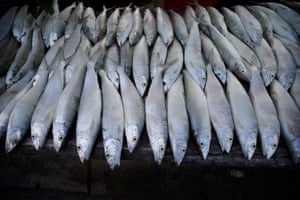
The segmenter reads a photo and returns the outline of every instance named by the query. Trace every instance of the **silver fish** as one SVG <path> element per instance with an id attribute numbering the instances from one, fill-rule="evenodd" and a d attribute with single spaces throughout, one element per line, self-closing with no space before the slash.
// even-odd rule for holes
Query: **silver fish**
<path id="1" fill-rule="evenodd" d="M 202 154 L 203 159 L 206 159 L 209 151 L 211 140 L 211 126 L 209 113 L 208 109 L 207 100 L 204 92 L 197 83 L 191 76 L 188 71 L 184 70 L 183 72 L 185 92 L 186 98 L 186 105 L 191 126 L 192 131 L 200 150 Z"/>
<path id="2" fill-rule="evenodd" d="M 163 89 L 162 78 L 163 68 L 159 68 L 153 79 L 149 89 L 148 94 L 145 101 L 146 125 L 147 134 L 149 139 L 155 162 L 160 165 L 163 159 L 167 145 L 168 135 L 167 112 L 166 104 L 165 99 L 165 95 Z"/>
<path id="3" fill-rule="evenodd" d="M 106 29 L 105 42 L 105 46 L 107 47 L 112 45 L 115 41 L 116 34 L 119 20 L 120 14 L 120 9 L 118 8 L 116 8 L 112 14 L 108 17 L 106 25 Z"/>
<path id="4" fill-rule="evenodd" d="M 156 7 L 156 15 L 157 31 L 161 38 L 163 42 L 166 46 L 169 46 L 172 42 L 174 38 L 174 35 L 172 23 L 170 18 L 166 11 L 159 7 Z"/>
<path id="5" fill-rule="evenodd" d="M 130 153 L 132 153 L 136 147 L 138 143 L 142 133 L 144 127 L 145 119 L 145 108 L 144 101 L 138 92 L 134 85 L 128 77 L 124 72 L 122 68 L 118 68 L 117 70 L 120 78 L 120 88 L 123 106 L 124 107 L 125 129 L 125 134 L 127 142 L 128 149 Z"/>
<path id="6" fill-rule="evenodd" d="M 104 38 L 106 31 L 107 12 L 109 10 L 104 6 L 103 5 L 103 9 L 99 15 L 97 16 L 95 24 L 95 28 L 98 42 Z"/>
<path id="7" fill-rule="evenodd" d="M 218 141 L 220 145 L 222 151 L 229 153 L 232 145 L 233 139 L 233 132 L 234 126 L 233 119 L 230 106 L 228 101 L 226 97 L 222 86 L 213 73 L 209 63 L 207 66 L 207 80 L 205 88 L 205 92 L 207 99 L 207 103 L 211 121 L 217 136 Z"/>
<path id="8" fill-rule="evenodd" d="M 65 39 L 66 38 L 62 37 L 56 41 L 51 47 L 52 48 L 49 48 L 44 57 L 48 66 L 51 67 L 60 51 L 63 47 L 65 43 Z"/>
<path id="9" fill-rule="evenodd" d="M 143 29 L 144 31 L 144 35 L 145 35 L 148 46 L 152 46 L 156 38 L 157 32 L 156 22 L 155 18 L 153 14 L 150 10 L 151 9 L 146 9 L 144 13 L 144 16 L 143 21 L 144 25 Z"/>
<path id="10" fill-rule="evenodd" d="M 139 92 L 140 96 L 144 96 L 144 95 L 149 83 L 149 52 L 146 39 L 143 35 L 140 40 L 135 46 L 133 52 L 133 58 L 132 69 L 133 79 L 138 92 Z"/>
<path id="11" fill-rule="evenodd" d="M 141 37 L 143 33 L 143 19 L 141 15 L 141 12 L 139 7 L 135 7 L 135 11 L 133 13 L 133 24 L 132 29 L 129 35 L 129 41 L 130 45 L 134 45 L 138 42 Z"/>
<path id="12" fill-rule="evenodd" d="M 196 17 L 195 11 L 194 10 L 191 6 L 187 5 L 185 8 L 183 15 L 183 17 L 185 21 L 187 28 L 188 32 L 190 32 L 190 28 L 191 29 L 193 25 L 193 21 L 195 21 Z"/>
<path id="13" fill-rule="evenodd" d="M 126 41 L 120 48 L 120 64 L 123 68 L 123 69 L 129 78 L 131 75 L 132 71 L 133 53 L 133 47 L 131 46 L 129 41 Z"/>
<path id="14" fill-rule="evenodd" d="M 211 21 L 210 16 L 208 12 L 205 7 L 204 7 L 201 5 L 196 1 L 195 2 L 195 10 L 196 18 L 197 20 L 202 22 L 206 24 L 211 24 Z M 205 33 L 208 34 L 208 32 L 207 27 L 203 26 L 199 26 L 200 30 Z"/>
<path id="15" fill-rule="evenodd" d="M 14 18 L 12 30 L 13 35 L 18 41 L 22 41 L 22 39 L 25 35 L 27 31 L 27 30 L 29 23 L 31 27 L 33 20 L 33 19 L 32 15 L 28 13 L 29 7 L 29 5 L 24 5 L 24 6 L 20 8 Z"/>
<path id="16" fill-rule="evenodd" d="M 300 122 L 300 113 L 298 108 L 292 98 L 282 85 L 276 80 L 274 80 L 271 85 L 270 89 L 270 93 L 277 110 L 281 128 L 281 134 L 286 144 L 295 163 L 300 163 L 300 137 L 299 132 L 300 126 L 299 128 Z"/>
<path id="17" fill-rule="evenodd" d="M 0 41 L 1 41 L 6 37 L 11 34 L 12 27 L 14 20 L 15 16 L 17 12 L 18 7 L 14 6 L 16 7 L 11 7 L 9 10 L 8 9 L 4 15 L 3 14 L 0 20 Z"/>
<path id="18" fill-rule="evenodd" d="M 66 23 L 67 23 L 69 19 L 74 8 L 76 8 L 76 2 L 73 2 L 72 4 L 64 8 L 64 10 L 63 10 L 59 13 L 59 17 Z"/>
<path id="19" fill-rule="evenodd" d="M 81 41 L 82 35 L 83 35 L 81 30 L 82 28 L 82 24 L 77 24 L 75 28 L 68 38 L 65 41 L 64 47 L 63 48 L 64 54 L 64 58 L 67 60 L 71 58 L 75 53 L 76 52 Z"/>
<path id="20" fill-rule="evenodd" d="M 294 82 L 290 89 L 290 93 L 297 105 L 300 110 L 300 94 L 299 96 L 300 92 L 300 69 L 297 69 L 296 73 L 296 77 Z"/>
<path id="21" fill-rule="evenodd" d="M 100 73 L 101 79 L 103 108 L 102 113 L 102 133 L 105 156 L 107 161 L 110 168 L 113 169 L 118 165 L 120 165 L 121 151 L 122 151 L 124 130 L 124 112 L 121 98 L 117 90 L 112 83 L 108 78 L 104 70 L 100 70 L 99 75 Z"/>
<path id="22" fill-rule="evenodd" d="M 226 92 L 231 109 L 234 122 L 235 130 L 240 146 L 245 157 L 249 160 L 253 157 L 256 147 L 257 142 L 258 128 L 256 116 L 250 99 L 245 89 L 236 77 L 229 71 L 227 71 L 227 79 Z"/>
<path id="23" fill-rule="evenodd" d="M 152 80 L 157 72 L 157 68 L 162 65 L 164 65 L 167 57 L 167 52 L 168 48 L 167 47 L 163 42 L 160 36 L 158 36 L 155 43 L 153 48 L 152 51 L 150 61 L 150 76 Z"/>
<path id="24" fill-rule="evenodd" d="M 130 33 L 133 27 L 133 15 L 131 5 L 130 3 L 124 10 L 120 17 L 119 22 L 117 28 L 116 37 L 118 45 L 121 46 L 123 45 L 129 36 Z"/>
<path id="25" fill-rule="evenodd" d="M 83 25 L 82 27 L 83 31 L 88 39 L 94 44 L 98 41 L 98 36 L 96 32 L 96 18 L 94 10 L 92 7 L 87 7 L 84 12 L 83 15 Z"/>
<path id="26" fill-rule="evenodd" d="M 176 12 L 175 12 L 171 10 L 169 12 L 170 18 L 172 22 L 173 27 L 175 35 L 183 47 L 185 45 L 188 37 L 188 31 L 186 25 L 182 16 Z"/>
<path id="27" fill-rule="evenodd" d="M 187 150 L 189 135 L 189 124 L 187 111 L 185 99 L 184 89 L 182 76 L 179 76 L 175 83 L 171 87 L 167 94 L 167 109 L 169 136 L 174 159 L 179 167 L 184 157 Z"/>
<path id="28" fill-rule="evenodd" d="M 105 38 L 95 44 L 91 49 L 89 53 L 90 62 L 91 61 L 95 63 L 95 70 L 98 71 L 99 71 L 101 67 L 103 67 L 105 56 L 107 51 L 105 45 Z"/>
<path id="29" fill-rule="evenodd" d="M 116 88 L 119 88 L 119 77 L 117 71 L 116 71 L 119 66 L 120 60 L 119 50 L 117 45 L 115 44 L 111 45 L 107 51 L 107 52 L 104 63 L 104 69 L 108 77 Z"/>
<path id="30" fill-rule="evenodd" d="M 259 73 L 256 68 L 252 68 L 252 74 L 250 84 L 249 93 L 255 112 L 257 120 L 262 152 L 265 157 L 269 160 L 275 152 L 278 147 L 280 134 L 280 126 L 279 121 L 277 116 L 277 112 L 274 104 L 264 85 L 264 83 Z"/>
<path id="31" fill-rule="evenodd" d="M 67 22 L 65 27 L 65 31 L 64 35 L 67 40 L 71 35 L 72 33 L 75 29 L 78 24 L 82 23 L 82 19 L 84 10 L 84 6 L 82 2 L 80 2 L 72 12 Z"/>
<path id="32" fill-rule="evenodd" d="M 82 90 L 80 100 L 78 111 L 78 115 L 76 125 L 76 140 L 77 152 L 82 163 L 83 162 L 89 159 L 91 153 L 100 129 L 101 119 L 102 104 L 102 100 L 101 91 L 99 87 L 98 78 L 97 74 L 94 68 L 95 63 L 88 62 L 87 69 Z"/>
<path id="33" fill-rule="evenodd" d="M 297 68 L 300 68 L 300 46 L 285 38 L 281 37 L 277 35 L 274 36 L 281 41 L 281 42 L 290 53 L 294 59 Z"/>
<path id="34" fill-rule="evenodd" d="M 8 41 L 7 45 L 0 45 L 0 76 L 2 76 L 6 74 L 9 69 L 10 64 L 12 63 L 17 52 L 19 48 L 17 40 L 13 37 L 9 37 L 9 41 Z"/>
<path id="35" fill-rule="evenodd" d="M 225 36 L 228 31 L 224 18 L 224 17 L 216 8 L 212 7 L 208 6 L 210 7 L 206 7 L 207 10 L 210 16 L 211 22 L 211 24 L 215 26 L 219 31 L 219 32 Z"/>

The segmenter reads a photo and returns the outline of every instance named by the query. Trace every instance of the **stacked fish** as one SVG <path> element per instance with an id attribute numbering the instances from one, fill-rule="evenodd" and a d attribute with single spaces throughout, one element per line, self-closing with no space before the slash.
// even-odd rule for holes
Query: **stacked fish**
<path id="1" fill-rule="evenodd" d="M 54 14 L 41 12 L 35 20 L 29 12 L 27 6 L 11 8 L 0 20 L 0 68 L 2 93 L 0 97 L 0 134 L 6 137 L 5 147 L 7 152 L 13 150 L 30 131 L 35 150 L 41 149 L 45 143 L 48 133 L 52 132 L 53 144 L 57 152 L 61 150 L 71 127 L 75 124 L 77 152 L 82 162 L 88 160 L 98 135 L 102 136 L 106 160 L 112 169 L 120 163 L 124 132 L 129 152 L 133 152 L 136 147 L 143 132 L 148 135 L 155 162 L 161 164 L 169 139 L 175 162 L 180 165 L 186 153 L 190 132 L 195 139 L 205 160 L 208 155 L 212 136 L 214 132 L 222 151 L 229 153 L 235 136 L 245 157 L 251 159 L 255 151 L 259 138 L 263 155 L 269 160 L 276 151 L 281 136 L 284 140 L 295 163 L 300 161 L 300 68 L 300 15 L 291 8 L 279 3 L 264 3 L 257 5 L 245 6 L 237 5 L 231 8 L 205 8 L 198 4 L 187 6 L 183 14 L 165 10 L 159 7 L 152 9 L 143 9 L 129 5 L 124 8 L 109 9 L 105 8 L 97 15 L 92 7 L 84 7 L 83 3 L 73 4 L 60 11 L 58 1 L 53 0 Z"/>

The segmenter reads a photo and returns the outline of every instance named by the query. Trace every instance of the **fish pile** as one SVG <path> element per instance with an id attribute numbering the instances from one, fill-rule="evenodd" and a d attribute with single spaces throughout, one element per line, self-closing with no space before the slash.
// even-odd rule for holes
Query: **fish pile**
<path id="1" fill-rule="evenodd" d="M 163 160 L 168 141 L 176 163 L 180 165 L 187 151 L 190 134 L 194 137 L 203 158 L 207 158 L 213 133 L 215 134 L 222 152 L 230 153 L 233 140 L 237 140 L 245 157 L 250 160 L 254 154 L 257 144 L 260 144 L 262 153 L 269 160 L 278 148 L 279 139 L 283 138 L 295 163 L 300 163 L 300 15 L 292 8 L 280 3 L 269 2 L 243 6 L 239 4 L 229 8 L 204 7 L 198 4 L 187 5 L 183 13 L 179 13 L 158 7 L 152 9 L 135 7 L 130 4 L 123 8 L 110 9 L 105 7 L 96 15 L 93 8 L 84 6 L 82 2 L 72 4 L 61 11 L 57 0 L 53 0 L 54 14 L 43 11 L 35 18 L 30 13 L 27 6 L 10 8 L 0 19 L 0 66 L 1 84 L 0 107 L 0 136 L 5 137 L 5 148 L 7 153 L 13 150 L 28 133 L 36 150 L 42 149 L 48 134 L 52 132 L 53 146 L 57 152 L 62 149 L 71 127 L 75 126 L 77 152 L 82 163 L 89 158 L 97 137 L 102 137 L 106 161 L 112 169 L 120 163 L 124 134 L 129 152 L 134 151 L 143 132 L 147 134 L 155 162 L 160 164 Z"/>

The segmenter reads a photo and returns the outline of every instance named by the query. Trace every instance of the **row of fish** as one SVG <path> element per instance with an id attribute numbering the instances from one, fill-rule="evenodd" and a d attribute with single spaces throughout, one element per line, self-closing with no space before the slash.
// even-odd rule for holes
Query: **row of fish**
<path id="1" fill-rule="evenodd" d="M 120 163 L 124 132 L 129 152 L 134 151 L 143 132 L 148 135 L 155 162 L 162 163 L 168 140 L 176 162 L 179 166 L 185 156 L 191 132 L 199 147 L 204 160 L 208 157 L 213 132 L 215 134 L 222 151 L 229 153 L 235 136 L 246 159 L 252 159 L 259 139 L 263 155 L 269 160 L 277 150 L 280 137 L 284 139 L 294 161 L 298 163 L 300 159 L 300 97 L 299 93 L 300 71 L 300 43 L 300 15 L 291 8 L 278 3 L 264 3 L 260 5 L 224 7 L 219 10 L 212 7 L 205 8 L 198 4 L 193 7 L 187 6 L 182 14 L 160 8 L 151 9 L 132 8 L 130 4 L 124 8 L 108 9 L 104 7 L 97 17 L 94 10 L 89 7 L 85 8 L 83 3 L 73 4 L 59 12 L 58 0 L 53 0 L 54 14 L 42 12 L 35 20 L 28 11 L 28 6 L 11 8 L 0 20 L 0 61 L 1 86 L 3 90 L 0 99 L 0 136 L 6 136 L 5 148 L 7 152 L 13 150 L 29 132 L 36 150 L 41 149 L 45 143 L 48 133 L 52 132 L 53 144 L 57 152 L 61 150 L 71 127 L 75 126 L 77 151 L 81 161 L 88 160 L 98 136 L 102 136 L 106 160 L 112 169 Z"/>

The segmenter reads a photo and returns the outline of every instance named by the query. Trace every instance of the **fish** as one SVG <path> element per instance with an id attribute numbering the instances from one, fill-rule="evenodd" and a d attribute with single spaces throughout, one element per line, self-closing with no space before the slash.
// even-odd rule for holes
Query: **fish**
<path id="1" fill-rule="evenodd" d="M 212 72 L 212 68 L 209 63 L 207 66 L 207 80 L 206 85 L 204 89 L 206 95 L 208 108 L 209 113 L 212 125 L 216 133 L 217 138 L 221 148 L 222 152 L 226 152 L 229 153 L 231 149 L 232 144 L 234 135 L 233 136 L 234 125 L 233 118 L 230 105 L 226 96 L 223 88 L 221 84 Z"/>
<path id="2" fill-rule="evenodd" d="M 196 14 L 194 10 L 191 6 L 187 5 L 185 8 L 183 15 L 184 20 L 186 24 L 188 32 L 190 32 L 191 29 L 193 25 L 193 20 L 194 22 L 196 18 Z"/>
<path id="3" fill-rule="evenodd" d="M 0 76 L 2 76 L 6 74 L 9 69 L 10 64 L 12 63 L 17 52 L 19 48 L 17 40 L 13 37 L 10 37 L 7 45 L 3 45 L 5 46 L 0 45 L 0 49 L 1 47 L 2 51 L 0 51 Z"/>
<path id="4" fill-rule="evenodd" d="M 268 43 L 264 38 L 262 38 L 261 43 L 258 45 L 253 49 L 257 56 L 260 62 L 261 66 L 261 75 L 263 80 L 266 87 L 270 85 L 273 80 L 276 76 L 277 72 L 277 62 L 275 56 L 271 47 Z"/>
<path id="5" fill-rule="evenodd" d="M 100 14 L 96 17 L 95 25 L 95 29 L 98 42 L 99 41 L 103 39 L 105 35 L 106 31 L 107 14 L 108 9 L 103 5 L 103 9 Z"/>
<path id="6" fill-rule="evenodd" d="M 16 6 L 9 8 L 2 16 L 0 20 L 0 41 L 1 41 L 5 38 L 9 36 L 11 33 L 14 20 L 15 17 L 18 9 L 18 7 Z"/>
<path id="7" fill-rule="evenodd" d="M 236 77 L 228 69 L 227 76 L 226 93 L 231 109 L 235 130 L 240 146 L 245 157 L 249 160 L 251 160 L 255 152 L 256 146 L 257 144 L 258 128 L 256 116 L 252 103 L 245 89 Z"/>
<path id="8" fill-rule="evenodd" d="M 300 110 L 300 86 L 299 88 L 300 82 L 300 69 L 297 69 L 296 72 L 296 76 L 293 84 L 290 89 L 290 93 L 297 105 Z"/>
<path id="9" fill-rule="evenodd" d="M 122 46 L 128 38 L 131 31 L 133 27 L 133 15 L 131 5 L 130 3 L 124 10 L 120 17 L 117 28 L 116 37 L 117 42 L 118 46 Z"/>
<path id="10" fill-rule="evenodd" d="M 287 146 L 289 151 L 292 158 L 295 163 L 300 163 L 300 137 L 299 133 L 300 117 L 300 113 L 298 108 L 296 104 L 292 98 L 282 85 L 275 79 L 270 86 L 270 94 L 273 101 L 276 107 L 280 124 L 281 130 L 281 135 Z"/>
<path id="11" fill-rule="evenodd" d="M 106 25 L 105 46 L 107 47 L 112 45 L 115 41 L 117 30 L 118 25 L 120 16 L 120 9 L 118 8 L 117 7 L 109 17 L 108 17 Z"/>
<path id="12" fill-rule="evenodd" d="M 104 70 L 100 70 L 99 73 L 101 78 L 102 96 L 102 132 L 103 142 L 105 157 L 107 161 L 110 168 L 113 169 L 118 165 L 119 167 L 120 163 L 121 153 L 123 144 L 124 130 L 124 110 L 122 102 L 121 97 L 117 90 L 113 84 L 109 79 L 106 74 Z"/>
<path id="13" fill-rule="evenodd" d="M 196 140 L 199 149 L 200 149 L 204 161 L 207 157 L 209 152 L 211 141 L 211 124 L 210 119 L 207 102 L 207 99 L 204 92 L 194 79 L 191 76 L 188 71 L 184 69 L 183 72 L 184 87 L 185 95 L 186 107 L 192 132 Z"/>
<path id="14" fill-rule="evenodd" d="M 88 39 L 94 44 L 98 41 L 98 36 L 96 32 L 96 17 L 94 9 L 92 7 L 88 7 L 84 10 L 83 17 L 83 22 L 82 29 Z"/>
<path id="15" fill-rule="evenodd" d="M 117 71 L 119 75 L 120 79 L 120 89 L 124 111 L 125 133 L 126 138 L 127 142 L 127 146 L 130 153 L 132 153 L 135 149 L 138 144 L 139 141 L 144 127 L 145 119 L 145 107 L 143 98 L 140 96 L 136 88 L 125 72 L 124 72 L 122 68 L 118 68 Z"/>
<path id="16" fill-rule="evenodd" d="M 157 33 L 156 20 L 153 14 L 150 9 L 146 9 L 144 12 L 143 25 L 144 23 L 143 30 L 147 43 L 149 47 L 152 46 L 152 45 L 156 39 Z"/>
<path id="17" fill-rule="evenodd" d="M 195 2 L 195 6 L 196 22 L 197 20 L 203 22 L 201 23 L 211 24 L 211 21 L 210 16 L 208 12 L 205 7 L 204 7 L 201 5 L 196 1 Z M 200 30 L 205 33 L 208 34 L 208 32 L 207 27 L 203 26 L 199 26 Z"/>
<path id="18" fill-rule="evenodd" d="M 97 73 L 94 68 L 95 64 L 96 63 L 90 62 L 87 63 L 87 68 L 82 89 L 78 111 L 78 115 L 76 125 L 76 142 L 77 152 L 79 157 L 82 162 L 89 159 L 94 145 L 100 129 L 101 121 L 102 102 L 102 98 L 101 91 L 99 86 Z"/>
<path id="19" fill-rule="evenodd" d="M 167 146 L 168 134 L 167 111 L 167 107 L 163 88 L 162 79 L 162 75 L 164 68 L 158 68 L 158 70 L 154 77 L 152 81 L 147 95 L 145 99 L 145 107 L 146 125 L 146 129 L 151 148 L 153 153 L 154 161 L 159 165 L 162 163 L 165 153 Z"/>
<path id="20" fill-rule="evenodd" d="M 51 77 L 49 78 L 44 90 L 39 100 L 36 105 L 32 115 L 30 123 L 31 137 L 33 145 L 36 150 L 40 150 L 44 146 L 46 139 L 54 118 L 55 113 L 59 98 L 62 93 L 64 86 L 65 86 L 64 81 L 64 70 L 66 63 L 63 61 L 61 61 L 59 66 L 56 67 Z"/>
<path id="21" fill-rule="evenodd" d="M 64 38 L 65 37 L 67 39 L 71 36 L 72 32 L 76 29 L 77 25 L 82 23 L 83 18 L 84 6 L 82 2 L 80 2 L 72 12 L 65 26 Z"/>
<path id="22" fill-rule="evenodd" d="M 174 33 L 172 23 L 170 18 L 166 11 L 159 7 L 156 7 L 156 17 L 157 31 L 161 38 L 164 44 L 168 47 L 173 41 L 174 37 Z"/>
<path id="23" fill-rule="evenodd" d="M 63 36 L 59 38 L 51 47 L 51 48 L 48 49 L 44 57 L 45 60 L 48 66 L 51 67 L 54 62 L 54 61 L 61 50 L 65 44 L 65 39 Z"/>
<path id="24" fill-rule="evenodd" d="M 115 44 L 114 44 L 108 48 L 106 56 L 103 67 L 106 73 L 106 74 L 116 88 L 119 88 L 119 77 L 117 71 L 116 71 L 119 66 L 120 60 L 119 50 L 117 45 Z"/>
<path id="25" fill-rule="evenodd" d="M 222 35 L 226 36 L 226 34 L 228 31 L 227 26 L 225 22 L 224 17 L 220 12 L 220 11 L 213 7 L 210 6 L 206 7 L 206 8 L 210 16 L 211 22 L 211 24 L 215 26 Z"/>
<path id="26" fill-rule="evenodd" d="M 275 34 L 275 37 L 280 40 L 280 41 L 290 53 L 292 56 L 295 62 L 297 68 L 300 68 L 300 46 L 295 43 L 294 43 L 287 39 L 279 36 Z"/>
<path id="27" fill-rule="evenodd" d="M 167 56 L 167 52 L 168 48 L 163 42 L 160 36 L 158 36 L 153 47 L 150 60 L 150 76 L 152 80 L 157 72 L 157 68 L 160 66 L 165 64 Z"/>
<path id="28" fill-rule="evenodd" d="M 64 88 L 58 100 L 58 101 L 53 121 L 52 128 L 53 145 L 56 152 L 59 152 L 61 149 L 64 141 L 75 117 L 76 113 L 78 109 L 83 83 L 86 71 L 86 62 L 82 65 L 77 67 L 72 76 L 72 80 L 67 83 Z"/>
<path id="29" fill-rule="evenodd" d="M 64 57 L 67 60 L 71 58 L 75 53 L 78 48 L 79 45 L 81 41 L 82 35 L 83 35 L 81 30 L 82 28 L 82 24 L 77 24 L 75 28 L 68 38 L 65 41 L 65 43 L 63 47 Z"/>
<path id="30" fill-rule="evenodd" d="M 183 50 L 178 40 L 176 39 L 175 38 L 173 42 L 170 46 L 168 50 L 167 56 L 166 63 L 167 66 L 165 71 L 164 72 L 162 80 L 164 89 L 165 93 L 166 92 L 169 90 L 179 77 L 183 67 Z"/>
<path id="31" fill-rule="evenodd" d="M 182 16 L 176 12 L 175 12 L 171 10 L 170 9 L 169 13 L 172 24 L 174 31 L 174 33 L 176 37 L 183 47 L 184 45 L 185 47 L 186 42 L 188 38 L 188 31 L 184 20 Z"/>
<path id="32" fill-rule="evenodd" d="M 129 77 L 131 76 L 132 72 L 133 53 L 133 47 L 131 46 L 129 41 L 126 41 L 120 48 L 120 64 L 123 68 L 123 69 L 128 76 Z"/>
<path id="33" fill-rule="evenodd" d="M 105 57 L 107 49 L 106 50 L 105 43 L 105 38 L 103 38 L 103 39 L 96 43 L 91 49 L 89 53 L 89 57 L 91 61 L 95 63 L 95 67 L 94 65 L 96 71 L 99 71 L 101 67 L 103 67 Z"/>
<path id="34" fill-rule="evenodd" d="M 133 25 L 131 31 L 129 35 L 129 44 L 131 45 L 135 45 L 139 40 L 143 33 L 143 19 L 141 15 L 141 12 L 139 7 L 135 7 L 135 9 L 133 13 Z"/>
<path id="35" fill-rule="evenodd" d="M 132 74 L 135 85 L 140 96 L 144 96 L 144 95 L 150 83 L 149 77 L 150 79 L 149 68 L 149 52 L 145 35 L 143 35 L 140 40 L 135 46 L 133 50 L 133 51 Z"/>
<path id="36" fill-rule="evenodd" d="M 204 88 L 206 81 L 206 69 L 203 56 L 202 55 L 202 50 L 200 34 L 198 26 L 198 24 L 195 20 L 190 31 L 188 39 L 185 47 L 184 54 L 184 59 L 185 67 L 190 73 L 194 79 L 200 86 L 202 88 Z"/>
<path id="37" fill-rule="evenodd" d="M 226 83 L 226 67 L 222 58 L 218 50 L 214 44 L 209 37 L 208 38 L 205 34 L 201 34 L 200 36 L 201 40 L 202 48 L 203 55 L 206 61 L 210 63 L 212 66 L 213 71 L 223 85 Z"/>
<path id="38" fill-rule="evenodd" d="M 265 86 L 262 78 L 259 72 L 256 68 L 251 68 L 252 75 L 251 78 L 250 85 L 248 93 L 252 102 L 256 116 L 257 120 L 258 130 L 258 134 L 260 139 L 261 147 L 262 154 L 268 159 L 272 157 L 276 151 L 278 147 L 280 135 L 280 126 L 276 109 L 274 104 Z"/>
<path id="39" fill-rule="evenodd" d="M 27 31 L 33 23 L 33 17 L 32 15 L 28 13 L 29 7 L 28 3 L 20 8 L 14 18 L 14 19 L 12 27 L 12 32 L 13 36 L 17 39 L 17 41 L 21 42 Z"/>
<path id="40" fill-rule="evenodd" d="M 6 153 L 11 152 L 20 142 L 24 138 L 26 133 L 30 126 L 30 120 L 36 104 L 40 97 L 44 89 L 47 82 L 48 70 L 40 67 L 37 73 L 33 78 L 32 86 L 20 99 L 15 106 L 11 112 L 8 123 L 7 129 L 7 133 L 5 143 L 5 149 Z"/>
<path id="41" fill-rule="evenodd" d="M 290 88 L 294 81 L 296 74 L 296 65 L 294 60 L 290 53 L 278 39 L 274 38 L 274 42 L 272 48 L 277 61 L 277 65 L 278 69 L 277 73 L 277 77 L 279 81 L 287 91 Z"/>
<path id="42" fill-rule="evenodd" d="M 75 7 L 76 9 L 76 2 L 73 2 L 73 3 L 66 7 L 59 13 L 59 17 L 66 23 L 67 23 L 70 17 L 72 12 L 74 9 Z"/>

